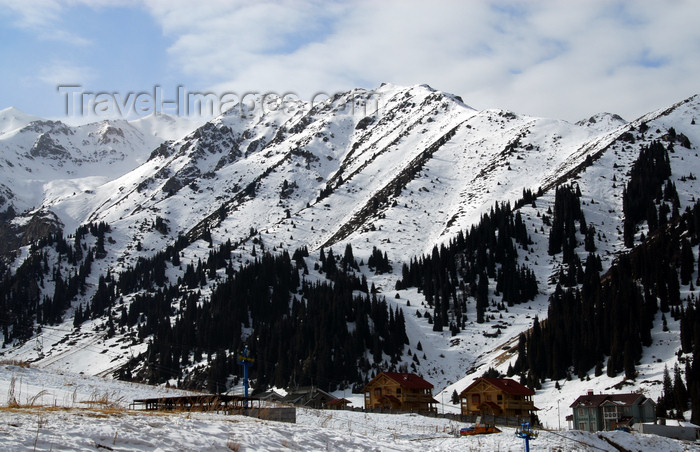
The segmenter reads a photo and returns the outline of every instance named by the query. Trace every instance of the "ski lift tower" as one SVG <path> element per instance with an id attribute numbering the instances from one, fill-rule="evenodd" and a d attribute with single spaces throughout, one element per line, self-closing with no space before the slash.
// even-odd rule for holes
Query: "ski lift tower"
<path id="1" fill-rule="evenodd" d="M 523 423 L 521 429 L 516 430 L 515 435 L 523 439 L 525 443 L 525 452 L 530 452 L 529 443 L 530 439 L 535 439 L 539 435 L 531 427 L 529 422 Z"/>
<path id="2" fill-rule="evenodd" d="M 244 407 L 247 408 L 248 407 L 249 385 L 249 373 L 248 368 L 254 363 L 254 359 L 250 357 L 249 347 L 245 346 L 243 352 L 238 355 L 237 362 L 238 364 L 243 366 L 244 372 L 244 395 L 246 399 L 244 403 Z"/>

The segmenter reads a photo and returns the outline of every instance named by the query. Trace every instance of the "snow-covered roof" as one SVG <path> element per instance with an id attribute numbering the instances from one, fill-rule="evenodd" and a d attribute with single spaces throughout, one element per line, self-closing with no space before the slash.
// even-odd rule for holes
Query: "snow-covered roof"
<path id="1" fill-rule="evenodd" d="M 531 396 L 535 394 L 535 392 L 512 379 L 506 378 L 499 378 L 483 377 L 478 379 L 463 391 L 463 393 L 467 392 L 475 385 L 481 381 L 483 381 L 493 386 L 507 394 Z"/>
<path id="2" fill-rule="evenodd" d="M 678 427 L 691 428 L 700 429 L 700 426 L 697 425 L 690 422 L 680 420 L 672 419 L 664 419 L 666 427 L 667 426 L 673 426 Z M 646 422 L 643 424 L 648 424 L 653 425 L 656 423 L 652 422 Z M 657 421 L 656 424 L 660 424 Z"/>
<path id="3" fill-rule="evenodd" d="M 598 394 L 588 393 L 577 398 L 570 406 L 571 407 L 585 406 L 590 407 L 597 407 L 607 403 L 622 406 L 631 406 L 637 404 L 638 401 L 640 404 L 646 401 L 646 397 L 644 395 L 636 393 L 612 394 Z"/>

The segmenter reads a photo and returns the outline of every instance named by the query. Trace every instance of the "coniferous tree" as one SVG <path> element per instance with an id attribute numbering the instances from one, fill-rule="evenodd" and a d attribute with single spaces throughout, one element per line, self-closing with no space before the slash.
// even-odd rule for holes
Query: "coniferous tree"
<path id="1" fill-rule="evenodd" d="M 678 364 L 676 363 L 674 367 L 673 394 L 674 409 L 675 409 L 677 413 L 682 413 L 687 410 L 688 406 L 688 394 L 687 389 L 683 381 Z"/>
<path id="2" fill-rule="evenodd" d="M 460 403 L 459 396 L 456 390 L 453 390 L 453 392 L 451 396 L 451 400 L 452 404 L 457 405 Z"/>
<path id="3" fill-rule="evenodd" d="M 690 285 L 694 269 L 694 258 L 691 246 L 689 241 L 685 238 L 682 241 L 681 253 L 680 258 L 680 277 L 682 285 Z"/>
<path id="4" fill-rule="evenodd" d="M 671 174 L 669 159 L 666 150 L 660 142 L 654 141 L 649 146 L 643 147 L 630 172 L 630 179 L 623 192 L 623 211 L 625 215 L 623 226 L 623 232 L 625 244 L 629 248 L 633 247 L 635 228 L 637 223 L 644 219 L 649 219 L 655 217 L 650 207 L 657 193 L 662 187 L 664 182 Z M 663 210 L 659 215 L 658 223 L 662 226 L 665 222 L 666 214 Z M 661 208 L 667 208 L 666 204 L 662 203 Z"/>
<path id="5" fill-rule="evenodd" d="M 485 311 L 488 306 L 488 279 L 487 274 L 483 273 L 479 276 L 476 297 L 477 323 L 484 323 L 485 319 Z"/>

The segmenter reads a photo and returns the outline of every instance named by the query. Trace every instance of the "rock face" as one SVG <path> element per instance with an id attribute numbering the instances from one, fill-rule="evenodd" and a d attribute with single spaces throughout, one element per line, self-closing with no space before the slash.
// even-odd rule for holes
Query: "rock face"
<path id="1" fill-rule="evenodd" d="M 7 256 L 17 251 L 20 247 L 29 245 L 35 242 L 53 235 L 62 233 L 62 225 L 55 215 L 49 211 L 41 211 L 32 215 L 27 221 L 20 224 L 12 223 L 8 218 L 8 211 L 4 214 L 6 218 L 0 221 L 0 255 Z"/>
<path id="2" fill-rule="evenodd" d="M 48 158 L 57 160 L 70 158 L 70 153 L 61 145 L 55 142 L 48 133 L 42 133 L 37 139 L 29 152 L 32 157 Z"/>

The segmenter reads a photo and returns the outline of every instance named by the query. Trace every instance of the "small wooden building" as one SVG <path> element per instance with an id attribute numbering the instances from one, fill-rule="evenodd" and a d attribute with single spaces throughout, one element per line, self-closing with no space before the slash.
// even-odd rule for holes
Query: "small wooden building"
<path id="1" fill-rule="evenodd" d="M 130 405 L 130 409 L 154 411 L 175 411 L 188 412 L 197 411 L 212 412 L 247 416 L 267 420 L 292 423 L 296 423 L 296 408 L 287 406 L 280 406 L 271 402 L 236 395 L 222 394 L 197 394 L 195 395 L 187 395 L 142 399 L 136 399 Z"/>
<path id="2" fill-rule="evenodd" d="M 287 395 L 281 399 L 281 402 L 293 405 L 319 409 L 326 408 L 327 404 L 337 399 L 336 397 L 314 386 L 307 387 L 301 387 L 293 389 L 289 389 Z"/>
<path id="3" fill-rule="evenodd" d="M 222 394 L 198 394 L 194 395 L 187 395 L 164 397 L 141 399 L 135 399 L 130 405 L 130 409 L 153 411 L 182 411 L 187 412 L 192 411 L 215 412 L 222 412 L 230 414 L 237 413 L 247 408 L 260 407 L 260 401 L 255 399 L 245 397 L 236 395 Z"/>
<path id="4" fill-rule="evenodd" d="M 512 379 L 480 377 L 460 393 L 461 407 L 461 413 L 465 415 L 477 414 L 510 417 L 529 417 L 533 411 L 539 410 L 534 405 L 532 398 L 535 392 Z"/>
<path id="5" fill-rule="evenodd" d="M 341 410 L 347 409 L 347 408 L 351 403 L 350 401 L 344 398 L 337 398 L 326 403 L 326 408 L 328 409 Z"/>
<path id="6" fill-rule="evenodd" d="M 433 385 L 417 375 L 411 373 L 381 372 L 362 389 L 365 395 L 364 405 L 367 410 L 388 410 L 422 412 L 436 412 L 438 403 L 433 397 L 432 393 Z"/>

